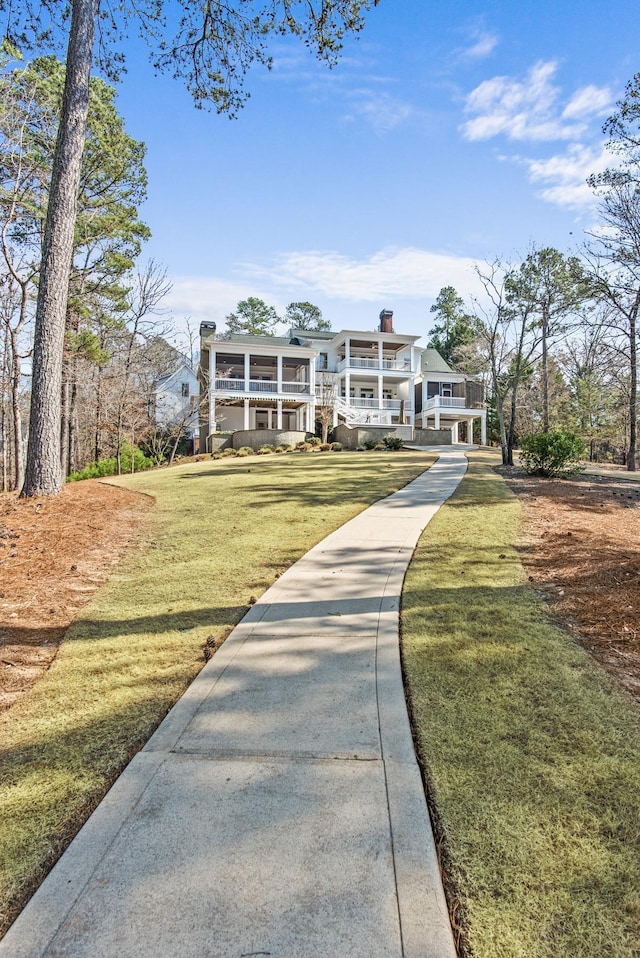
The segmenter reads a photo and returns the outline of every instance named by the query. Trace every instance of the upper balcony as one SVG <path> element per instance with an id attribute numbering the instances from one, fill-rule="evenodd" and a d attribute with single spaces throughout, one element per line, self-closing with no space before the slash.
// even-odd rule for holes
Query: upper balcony
<path id="1" fill-rule="evenodd" d="M 476 406 L 470 405 L 465 397 L 445 396 L 435 396 L 426 400 L 423 405 L 423 412 L 436 409 L 445 410 L 471 409 L 476 410 L 483 408 L 484 404 L 480 403 Z"/>

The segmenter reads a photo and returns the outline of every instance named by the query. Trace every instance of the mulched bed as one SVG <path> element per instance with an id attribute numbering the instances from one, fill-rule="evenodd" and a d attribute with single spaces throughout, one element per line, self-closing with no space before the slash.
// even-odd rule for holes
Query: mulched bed
<path id="1" fill-rule="evenodd" d="M 153 499 L 102 482 L 91 480 L 66 485 L 59 496 L 20 500 L 16 494 L 0 494 L 0 710 L 6 709 L 19 699 L 50 665 L 68 626 L 135 540 L 153 504 Z"/>
<path id="2" fill-rule="evenodd" d="M 521 470 L 500 470 L 522 504 L 525 541 L 520 553 L 529 579 L 547 600 L 554 614 L 568 625 L 587 650 L 611 673 L 618 683 L 640 701 L 640 482 L 585 474 L 570 480 L 548 480 L 526 476 Z"/>

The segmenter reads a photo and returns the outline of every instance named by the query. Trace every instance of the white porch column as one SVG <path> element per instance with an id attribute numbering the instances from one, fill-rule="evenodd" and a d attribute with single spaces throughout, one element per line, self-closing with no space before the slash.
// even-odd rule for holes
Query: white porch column
<path id="1" fill-rule="evenodd" d="M 467 443 L 473 443 L 473 425 L 474 419 L 470 417 L 467 421 Z"/>
<path id="2" fill-rule="evenodd" d="M 283 371 L 282 360 L 282 356 L 278 354 L 277 359 L 277 389 L 278 393 L 282 393 L 282 385 L 283 379 L 282 375 Z"/>
<path id="3" fill-rule="evenodd" d="M 250 427 L 250 410 L 249 399 L 244 399 L 243 403 L 244 405 L 244 429 L 249 431 Z"/>
<path id="4" fill-rule="evenodd" d="M 346 336 L 345 341 L 345 357 L 346 365 L 348 366 L 350 362 L 350 338 Z"/>
<path id="5" fill-rule="evenodd" d="M 317 357 L 315 356 L 310 359 L 309 364 L 309 390 L 312 396 L 315 396 L 316 390 L 316 369 Z"/>
<path id="6" fill-rule="evenodd" d="M 378 345 L 378 354 L 379 368 L 383 368 L 383 342 L 379 340 Z"/>
<path id="7" fill-rule="evenodd" d="M 481 416 L 481 444 L 486 446 L 487 442 L 487 430 L 486 411 Z"/>
<path id="8" fill-rule="evenodd" d="M 452 428 L 452 443 L 459 443 L 459 436 L 458 421 L 456 421 Z"/>
<path id="9" fill-rule="evenodd" d="M 378 375 L 378 397 L 379 405 L 382 406 L 383 392 L 383 375 Z"/>
<path id="10" fill-rule="evenodd" d="M 277 409 L 276 428 L 280 430 L 282 429 L 282 400 L 277 400 Z"/>
<path id="11" fill-rule="evenodd" d="M 244 377 L 245 381 L 244 388 L 245 391 L 249 391 L 250 369 L 250 354 L 246 353 L 244 359 Z"/>
<path id="12" fill-rule="evenodd" d="M 436 407 L 434 411 L 434 419 L 435 429 L 440 429 L 440 412 L 438 408 Z"/>
<path id="13" fill-rule="evenodd" d="M 345 375 L 345 400 L 348 405 L 350 405 L 350 374 L 348 371 Z"/>

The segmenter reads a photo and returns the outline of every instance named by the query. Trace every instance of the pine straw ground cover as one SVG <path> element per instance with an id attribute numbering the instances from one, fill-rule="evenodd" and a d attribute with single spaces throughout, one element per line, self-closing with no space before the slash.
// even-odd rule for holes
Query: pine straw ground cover
<path id="1" fill-rule="evenodd" d="M 467 478 L 425 531 L 406 577 L 402 616 L 403 656 L 414 724 L 444 864 L 448 895 L 462 955 L 489 958 L 629 958 L 640 955 L 640 724 L 637 706 L 565 630 L 559 627 L 525 575 L 518 555 L 520 504 L 492 468 L 497 458 L 485 452 L 472 455 Z"/>
<path id="2" fill-rule="evenodd" d="M 155 507 L 139 542 L 72 624 L 49 670 L 0 718 L 0 928 L 4 931 L 112 782 L 153 731 L 218 644 L 272 581 L 314 544 L 376 500 L 402 487 L 426 469 L 433 458 L 417 452 L 304 454 L 198 463 L 121 478 L 119 485 L 155 498 Z M 87 511 L 78 521 L 90 524 L 94 517 Z"/>

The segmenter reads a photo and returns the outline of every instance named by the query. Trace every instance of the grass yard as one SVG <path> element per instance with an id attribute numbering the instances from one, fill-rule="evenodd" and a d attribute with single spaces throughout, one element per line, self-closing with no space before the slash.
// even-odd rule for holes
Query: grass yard
<path id="1" fill-rule="evenodd" d="M 448 893 L 463 955 L 484 958 L 637 958 L 640 954 L 640 722 L 637 706 L 616 688 L 600 666 L 551 618 L 546 606 L 526 580 L 516 548 L 520 524 L 520 504 L 491 467 L 499 460 L 489 453 L 475 453 L 459 491 L 431 522 L 420 542 L 406 579 L 402 613 L 403 657 L 414 722 L 447 875 Z"/>
<path id="2" fill-rule="evenodd" d="M 214 649 L 276 577 L 323 537 L 375 501 L 397 490 L 425 470 L 433 459 L 423 453 L 369 453 L 301 454 L 201 462 L 119 479 L 117 483 L 155 498 L 154 513 L 141 545 L 127 557 L 71 626 L 50 669 L 13 707 L 0 715 L 0 822 L 0 928 L 3 932 L 122 769 L 147 739 L 204 663 L 204 648 Z"/>

